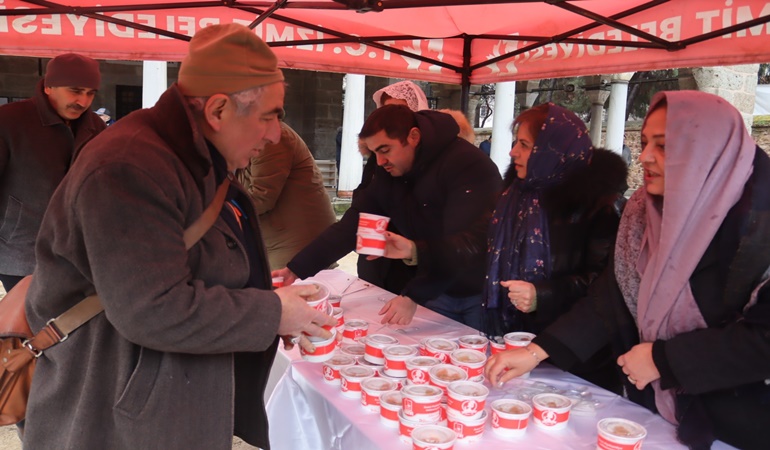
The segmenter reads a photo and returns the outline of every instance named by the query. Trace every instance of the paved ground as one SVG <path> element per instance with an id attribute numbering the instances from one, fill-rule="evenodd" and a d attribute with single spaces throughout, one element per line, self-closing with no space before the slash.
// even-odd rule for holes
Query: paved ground
<path id="1" fill-rule="evenodd" d="M 21 450 L 21 445 L 16 433 L 16 426 L 7 426 L 5 427 L 0 427 L 0 450 Z M 350 254 L 338 261 L 339 266 L 338 268 L 352 274 L 357 274 L 356 266 L 357 256 L 354 252 Z M 254 450 L 256 448 L 245 443 L 236 438 L 233 444 L 233 450 Z M 5 293 L 0 284 L 0 300 Z"/>

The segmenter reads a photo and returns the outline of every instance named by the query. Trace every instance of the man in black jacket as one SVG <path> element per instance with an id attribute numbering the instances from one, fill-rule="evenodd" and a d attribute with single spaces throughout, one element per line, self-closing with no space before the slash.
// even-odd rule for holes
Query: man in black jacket
<path id="1" fill-rule="evenodd" d="M 365 123 L 359 136 L 377 159 L 377 168 L 370 185 L 363 189 L 341 220 L 329 228 L 288 263 L 287 268 L 274 272 L 290 282 L 297 277 L 303 278 L 313 275 L 355 248 L 359 212 L 388 216 L 392 225 L 402 232 L 403 236 L 388 233 L 389 250 L 385 256 L 404 260 L 403 264 L 417 264 L 416 274 L 399 294 L 387 303 L 380 312 L 384 323 L 410 324 L 418 303 L 479 330 L 482 326 L 481 292 L 483 286 L 488 222 L 501 186 L 501 177 L 495 164 L 471 144 L 457 137 L 458 125 L 450 115 L 433 111 L 412 112 L 407 106 L 391 105 L 376 109 Z"/>

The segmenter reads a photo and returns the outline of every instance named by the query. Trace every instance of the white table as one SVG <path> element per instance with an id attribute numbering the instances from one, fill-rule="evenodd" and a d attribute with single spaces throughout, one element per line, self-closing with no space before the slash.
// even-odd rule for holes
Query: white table
<path id="1" fill-rule="evenodd" d="M 341 396 L 339 387 L 324 383 L 321 371 L 322 364 L 303 361 L 296 349 L 289 352 L 279 350 L 273 375 L 280 378 L 269 399 L 267 409 L 270 425 L 271 448 L 278 450 L 294 449 L 326 450 L 389 449 L 410 448 L 400 441 L 397 429 L 386 427 L 380 423 L 378 414 L 364 411 L 359 401 Z M 524 437 L 516 439 L 502 438 L 493 432 L 489 423 L 481 440 L 475 443 L 458 443 L 454 448 L 481 449 L 596 449 L 596 423 L 604 417 L 622 417 L 643 424 L 649 432 L 643 444 L 644 449 L 685 449 L 675 440 L 675 428 L 659 416 L 621 397 L 547 364 L 541 364 L 527 380 L 514 380 L 499 389 L 485 383 L 490 390 L 488 405 L 495 399 L 515 396 L 539 382 L 564 390 L 588 388 L 592 399 L 599 403 L 594 412 L 572 414 L 567 429 L 554 433 L 541 431 L 531 423 Z M 359 318 L 369 321 L 369 334 L 379 333 L 397 337 L 400 343 L 417 344 L 425 337 L 439 336 L 449 338 L 478 333 L 474 330 L 420 306 L 410 326 L 381 325 L 377 311 L 394 295 L 338 270 L 322 271 L 315 277 L 331 286 L 333 291 L 340 292 L 349 285 L 348 292 L 354 292 L 341 298 L 346 319 Z M 731 448 L 721 442 L 712 448 Z"/>

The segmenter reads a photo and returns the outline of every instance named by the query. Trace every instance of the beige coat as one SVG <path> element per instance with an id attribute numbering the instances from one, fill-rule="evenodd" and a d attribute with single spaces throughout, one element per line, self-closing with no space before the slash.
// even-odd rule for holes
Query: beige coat
<path id="1" fill-rule="evenodd" d="M 324 187 L 322 176 L 307 146 L 300 136 L 283 122 L 280 142 L 275 145 L 269 145 L 256 157 L 252 158 L 250 167 L 244 170 L 239 178 L 250 193 L 260 218 L 260 224 L 268 254 L 270 265 L 273 270 L 285 267 L 288 261 L 336 220 L 330 199 Z"/>

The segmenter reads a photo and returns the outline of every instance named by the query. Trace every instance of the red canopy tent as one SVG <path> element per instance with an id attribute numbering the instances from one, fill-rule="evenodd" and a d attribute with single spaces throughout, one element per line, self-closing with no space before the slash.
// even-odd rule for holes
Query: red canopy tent
<path id="1" fill-rule="evenodd" d="M 446 83 L 461 83 L 467 94 L 468 85 L 522 79 L 535 79 L 681 67 L 770 62 L 770 2 L 758 0 L 351 0 L 206 1 L 170 0 L 160 3 L 142 3 L 125 0 L 0 0 L 0 54 L 48 57 L 70 50 L 100 59 L 180 61 L 186 52 L 186 41 L 200 28 L 216 23 L 239 22 L 250 26 L 275 49 L 283 67 L 414 79 Z"/>

